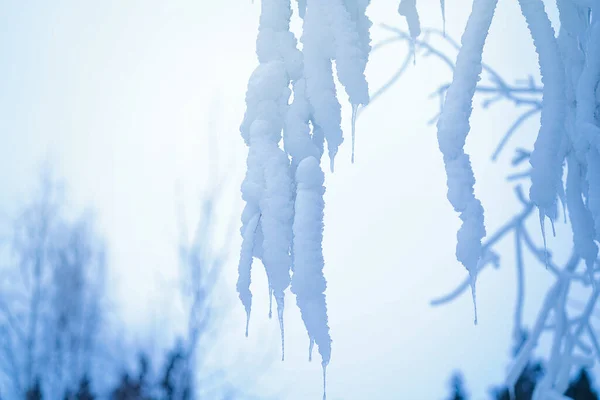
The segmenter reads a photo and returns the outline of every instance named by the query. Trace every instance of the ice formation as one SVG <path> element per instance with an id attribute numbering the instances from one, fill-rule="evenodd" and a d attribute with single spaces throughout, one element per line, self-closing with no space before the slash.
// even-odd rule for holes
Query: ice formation
<path id="1" fill-rule="evenodd" d="M 344 88 L 353 111 L 352 131 L 354 140 L 354 119 L 357 108 L 369 102 L 368 87 L 364 72 L 370 53 L 370 21 L 365 13 L 370 0 L 297 0 L 298 13 L 303 22 L 300 51 L 295 35 L 290 31 L 290 21 L 293 15 L 291 0 L 262 0 L 256 49 L 259 63 L 249 80 L 246 98 L 246 111 L 240 130 L 248 149 L 247 170 L 241 189 L 245 204 L 241 226 L 242 243 L 237 290 L 247 315 L 246 335 L 248 331 L 252 302 L 250 287 L 251 266 L 254 258 L 260 259 L 266 268 L 270 293 L 275 297 L 281 332 L 282 360 L 284 353 L 284 332 L 283 315 L 286 290 L 290 284 L 309 336 L 311 352 L 315 343 L 321 356 L 324 376 L 331 354 L 331 340 L 329 332 L 325 295 L 326 283 L 323 272 L 324 262 L 322 249 L 324 206 L 324 175 L 320 164 L 326 143 L 332 172 L 335 157 L 343 141 L 341 107 L 335 85 L 334 64 L 338 80 Z"/>
<path id="2" fill-rule="evenodd" d="M 318 346 L 324 373 L 332 355 L 326 306 L 323 250 L 324 178 L 321 162 L 326 146 L 331 172 L 343 137 L 340 99 L 336 89 L 336 78 L 345 90 L 352 112 L 352 158 L 354 162 L 355 119 L 358 108 L 369 103 L 369 94 L 365 71 L 371 49 L 369 32 L 371 23 L 366 13 L 370 0 L 297 0 L 298 17 L 302 18 L 301 51 L 289 26 L 293 15 L 291 0 L 263 0 L 256 48 L 259 64 L 249 80 L 246 98 L 247 109 L 240 131 L 248 147 L 247 170 L 241 191 L 245 206 L 242 216 L 242 241 L 237 289 L 249 322 L 252 302 L 250 279 L 253 257 L 262 260 L 268 277 L 269 293 L 275 297 L 283 342 L 283 315 L 285 290 L 291 285 L 309 337 L 309 359 L 314 343 Z M 535 399 L 560 398 L 571 367 L 584 359 L 573 355 L 576 339 L 586 328 L 582 322 L 573 331 L 560 306 L 573 276 L 592 284 L 593 292 L 581 318 L 589 317 L 599 295 L 593 272 L 598 262 L 598 243 L 600 235 L 600 3 L 596 0 L 556 0 L 560 18 L 560 31 L 556 36 L 541 0 L 514 0 L 518 2 L 534 43 L 543 84 L 540 127 L 530 159 L 531 169 L 530 201 L 538 208 L 545 243 L 544 222 L 548 217 L 553 224 L 557 216 L 557 199 L 566 205 L 573 230 L 574 254 L 547 297 L 537 322 L 509 372 L 507 380 L 509 387 L 521 373 L 543 329 L 548 315 L 555 315 L 555 340 L 548 370 L 536 391 Z M 485 236 L 484 209 L 474 193 L 475 175 L 464 146 L 469 132 L 473 98 L 482 70 L 482 56 L 486 39 L 494 16 L 497 0 L 473 0 L 473 6 L 463 35 L 452 82 L 448 88 L 437 126 L 439 147 L 443 156 L 447 178 L 448 199 L 463 221 L 457 235 L 456 258 L 469 272 L 474 304 L 476 278 L 480 268 L 488 262 L 481 242 Z M 416 0 L 400 0 L 397 10 L 405 19 L 414 46 L 421 30 Z M 585 260 L 588 274 L 584 279 L 575 272 L 579 259 Z M 445 31 L 445 0 L 440 4 Z M 565 191 L 563 177 L 565 162 L 568 170 Z M 588 332 L 594 344 L 599 342 L 592 332 Z M 547 259 L 546 264 L 557 272 L 556 266 Z"/>

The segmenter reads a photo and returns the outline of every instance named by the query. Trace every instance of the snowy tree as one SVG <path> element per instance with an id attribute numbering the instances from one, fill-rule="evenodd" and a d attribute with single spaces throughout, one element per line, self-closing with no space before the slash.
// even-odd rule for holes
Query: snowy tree
<path id="1" fill-rule="evenodd" d="M 484 267 L 498 261 L 492 246 L 509 231 L 516 233 L 517 267 L 523 269 L 522 246 L 531 251 L 557 279 L 548 293 L 536 323 L 507 376 L 507 386 L 513 388 L 546 326 L 552 323 L 553 344 L 546 373 L 536 388 L 534 399 L 563 398 L 573 366 L 588 365 L 600 356 L 600 346 L 589 321 L 598 297 L 596 272 L 600 231 L 600 120 L 598 110 L 600 99 L 600 4 L 596 1 L 556 0 L 560 16 L 560 31 L 556 35 L 541 0 L 518 0 L 535 46 L 543 85 L 529 86 L 528 91 L 539 97 L 528 103 L 536 106 L 523 119 L 539 112 L 541 122 L 532 152 L 518 152 L 516 162 L 528 160 L 529 197 L 519 185 L 516 192 L 525 210 L 501 230 L 485 240 L 484 207 L 474 193 L 475 173 L 464 147 L 469 132 L 473 98 L 481 90 L 482 54 L 498 0 L 474 0 L 455 61 L 451 60 L 453 81 L 441 91 L 442 109 L 437 121 L 438 140 L 445 166 L 449 200 L 463 223 L 457 235 L 456 258 L 467 269 L 474 305 L 476 278 Z M 325 307 L 322 247 L 323 183 L 320 161 L 326 141 L 331 172 L 336 154 L 343 140 L 340 110 L 332 64 L 353 108 L 353 123 L 359 106 L 369 103 L 368 86 L 363 72 L 370 53 L 369 21 L 365 13 L 369 0 L 298 1 L 298 16 L 303 19 L 301 51 L 289 29 L 292 13 L 291 0 L 262 0 L 257 48 L 259 64 L 250 79 L 246 96 L 247 110 L 240 130 L 248 147 L 247 172 L 241 191 L 246 204 L 242 217 L 242 248 L 239 267 L 238 291 L 249 318 L 251 308 L 250 273 L 253 257 L 263 261 L 271 290 L 276 299 L 283 344 L 283 319 L 284 293 L 291 281 L 311 342 L 318 345 L 324 369 L 330 359 L 330 341 Z M 567 210 L 573 234 L 573 255 L 566 265 L 556 265 L 546 248 L 547 220 L 555 227 L 558 200 Z M 400 35 L 410 41 L 413 59 L 418 48 L 427 48 L 427 41 L 422 41 L 416 0 L 401 0 L 397 11 L 406 18 L 410 33 Z M 571 286 L 575 281 L 590 287 L 590 295 L 582 313 L 574 319 L 567 316 L 566 303 Z M 522 224 L 525 218 L 537 212 L 545 249 L 536 248 Z M 491 76 L 499 94 L 514 102 L 517 95 L 496 76 Z M 520 329 L 520 312 L 515 313 L 515 331 Z M 565 163 L 568 173 L 563 180 Z"/>

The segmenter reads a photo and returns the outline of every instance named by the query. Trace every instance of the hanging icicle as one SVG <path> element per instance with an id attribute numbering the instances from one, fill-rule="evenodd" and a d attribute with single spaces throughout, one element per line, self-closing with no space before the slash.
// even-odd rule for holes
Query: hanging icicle
<path id="1" fill-rule="evenodd" d="M 446 24 L 445 5 L 445 0 L 440 0 L 440 5 L 442 20 L 442 27 L 443 27 L 442 31 L 444 38 L 446 35 Z"/>
<path id="2" fill-rule="evenodd" d="M 365 39 L 360 37 L 357 27 L 356 20 L 351 19 L 351 15 L 344 6 L 341 0 L 329 0 L 331 5 L 328 12 L 334 45 L 334 55 L 338 80 L 343 85 L 348 96 L 351 105 L 355 106 L 368 104 L 369 100 L 368 85 L 364 73 L 368 59 L 368 51 L 362 43 Z"/>
<path id="3" fill-rule="evenodd" d="M 242 195 L 247 204 L 245 214 L 242 227 L 245 241 L 249 224 L 258 210 L 260 216 L 257 228 L 260 227 L 262 260 L 266 270 L 270 289 L 276 301 L 282 337 L 282 358 L 284 341 L 283 332 L 284 291 L 289 286 L 291 265 L 290 252 L 292 236 L 293 206 L 292 181 L 288 157 L 279 146 L 290 95 L 289 85 L 291 80 L 299 78 L 301 71 L 301 55 L 297 49 L 295 39 L 289 30 L 291 11 L 290 1 L 272 0 L 262 0 L 261 5 L 261 15 L 257 45 L 257 52 L 259 63 L 249 80 L 246 98 L 247 109 L 240 129 L 244 139 L 249 146 L 248 171 L 242 187 Z M 240 277 L 243 295 L 247 305 L 249 277 L 244 276 L 249 268 L 242 266 Z M 247 265 L 246 257 L 240 259 L 240 264 Z M 247 249 L 252 244 L 247 243 Z"/>
<path id="4" fill-rule="evenodd" d="M 247 316 L 245 334 L 247 338 L 248 334 L 248 328 L 249 324 L 252 300 L 252 295 L 250 291 L 251 273 L 251 269 L 254 249 L 255 235 L 259 220 L 259 215 L 255 213 L 251 213 L 254 214 L 250 217 L 250 221 L 244 225 L 244 230 L 242 234 L 243 239 L 242 244 L 238 270 L 239 274 L 238 281 L 236 286 L 240 299 L 244 306 Z"/>
<path id="5" fill-rule="evenodd" d="M 332 60 L 335 54 L 335 48 L 333 42 L 333 32 L 331 31 L 328 7 L 329 3 L 321 0 L 307 0 L 307 10 L 304 18 L 302 39 L 304 60 L 304 75 L 306 82 L 306 96 L 310 103 L 313 123 L 319 126 L 327 143 L 331 171 L 334 170 L 335 157 L 343 140 L 343 136 L 341 128 L 341 107 L 338 100 L 333 75 Z"/>
<path id="6" fill-rule="evenodd" d="M 324 203 L 323 198 L 324 190 L 324 175 L 317 160 L 313 157 L 308 157 L 299 164 L 296 174 L 297 190 L 295 206 L 295 217 L 293 227 L 293 235 L 294 247 L 297 251 L 295 259 L 295 269 L 292 279 L 291 289 L 296 295 L 297 303 L 310 338 L 317 346 L 322 359 L 322 367 L 326 367 L 330 360 L 331 350 L 331 340 L 329 332 L 325 294 L 326 283 L 323 273 L 324 262 L 322 248 Z"/>
<path id="7" fill-rule="evenodd" d="M 416 63 L 416 49 L 415 42 L 417 38 L 421 32 L 420 22 L 419 17 L 416 6 L 416 0 L 401 0 L 398 9 L 398 13 L 406 18 L 409 29 L 409 33 L 411 37 L 411 52 L 413 56 L 413 63 Z"/>
<path id="8" fill-rule="evenodd" d="M 398 8 L 398 12 L 400 15 L 405 17 L 409 28 L 410 37 L 414 40 L 419 36 L 421 32 L 420 21 L 416 5 L 416 0 L 401 0 Z"/>
<path id="9" fill-rule="evenodd" d="M 595 239 L 600 243 L 600 153 L 597 148 L 593 147 L 588 151 L 587 158 L 587 182 L 589 182 L 588 194 L 587 198 L 588 202 L 588 206 L 594 221 Z"/>
<path id="10" fill-rule="evenodd" d="M 530 157 L 531 171 L 531 183 L 530 198 L 539 209 L 542 232 L 545 242 L 544 219 L 548 216 L 552 222 L 556 217 L 556 202 L 558 191 L 558 185 L 562 177 L 562 163 L 558 161 L 561 142 L 565 124 L 566 100 L 564 66 L 552 26 L 544 8 L 543 0 L 519 0 L 522 13 L 525 18 L 532 37 L 538 56 L 543 85 L 541 120 L 539 132 Z"/>
<path id="11" fill-rule="evenodd" d="M 594 240 L 594 231 L 593 220 L 590 211 L 585 205 L 582 198 L 582 181 L 585 177 L 582 172 L 580 164 L 575 155 L 571 154 L 568 158 L 568 170 L 566 192 L 567 202 L 573 233 L 574 250 L 586 263 L 588 271 L 593 278 L 592 272 L 598 255 L 598 248 Z"/>
<path id="12" fill-rule="evenodd" d="M 590 27 L 585 44 L 586 58 L 579 79 L 576 92 L 576 133 L 574 139 L 574 144 L 580 162 L 587 164 L 587 196 L 590 215 L 594 222 L 595 238 L 600 238 L 600 159 L 598 141 L 600 137 L 600 128 L 596 120 L 597 98 L 598 85 L 600 84 L 600 22 L 596 18 Z"/>
<path id="13" fill-rule="evenodd" d="M 470 129 L 469 120 L 472 110 L 472 101 L 482 69 L 482 52 L 496 6 L 498 0 L 475 0 L 462 39 L 462 46 L 457 57 L 453 80 L 447 91 L 445 102 L 437 124 L 439 146 L 443 156 L 447 174 L 448 198 L 456 212 L 460 213 L 462 225 L 457 234 L 456 256 L 469 272 L 475 313 L 475 323 L 477 323 L 475 287 L 479 261 L 482 255 L 481 240 L 485 237 L 484 214 L 480 201 L 475 197 L 473 188 L 475 180 L 469 158 L 464 151 L 465 141 Z"/>
<path id="14" fill-rule="evenodd" d="M 242 248 L 240 253 L 238 291 L 249 318 L 251 306 L 250 280 L 252 257 L 260 258 L 265 267 L 269 284 L 269 297 L 275 297 L 281 332 L 282 360 L 285 354 L 283 316 L 285 291 L 291 282 L 311 343 L 318 346 L 324 373 L 331 356 L 331 341 L 327 324 L 322 248 L 324 176 L 319 163 L 326 143 L 332 171 L 337 150 L 343 140 L 341 125 L 341 107 L 337 97 L 332 62 L 336 63 L 337 77 L 345 89 L 355 114 L 357 106 L 369 104 L 368 86 L 364 73 L 371 48 L 369 30 L 372 24 L 365 14 L 370 0 L 297 0 L 299 15 L 303 20 L 302 51 L 298 50 L 297 40 L 290 30 L 291 0 L 262 0 L 261 5 L 260 27 L 256 47 L 259 63 L 249 80 L 246 98 L 247 109 L 240 130 L 249 149 L 246 176 L 242 185 L 242 196 L 246 204 L 242 219 Z M 293 102 L 287 104 L 292 92 Z M 282 138 L 284 152 L 279 146 Z"/>

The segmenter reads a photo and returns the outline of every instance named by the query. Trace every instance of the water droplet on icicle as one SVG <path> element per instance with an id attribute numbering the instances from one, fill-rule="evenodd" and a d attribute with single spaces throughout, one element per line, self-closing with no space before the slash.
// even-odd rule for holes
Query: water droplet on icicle
<path id="1" fill-rule="evenodd" d="M 312 360 L 312 355 L 314 344 L 314 340 L 311 336 L 310 338 L 309 347 L 309 357 L 308 361 L 311 362 Z"/>
<path id="2" fill-rule="evenodd" d="M 327 363 L 322 362 L 323 380 L 323 400 L 326 400 L 326 375 Z"/>
<path id="3" fill-rule="evenodd" d="M 356 120 L 358 108 L 359 104 L 352 104 L 352 115 L 351 122 L 352 142 L 352 149 L 351 162 L 354 163 L 355 155 L 355 142 L 356 124 Z"/>
<path id="4" fill-rule="evenodd" d="M 279 303 L 277 309 L 280 327 L 281 339 L 281 348 L 282 356 L 281 360 L 284 361 L 285 352 L 284 343 L 284 332 L 283 311 L 283 306 L 279 306 Z"/>

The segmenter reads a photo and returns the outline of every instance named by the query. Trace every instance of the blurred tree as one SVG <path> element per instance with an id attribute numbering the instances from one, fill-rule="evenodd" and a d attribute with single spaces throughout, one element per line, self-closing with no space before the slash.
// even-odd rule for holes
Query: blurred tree
<path id="1" fill-rule="evenodd" d="M 95 398 L 91 391 L 91 385 L 90 381 L 88 377 L 84 375 L 80 382 L 79 388 L 76 394 L 74 399 L 77 400 L 94 400 Z"/>
<path id="2" fill-rule="evenodd" d="M 39 379 L 36 379 L 35 382 L 31 388 L 29 388 L 25 394 L 25 399 L 28 400 L 42 400 L 43 398 Z"/>
<path id="3" fill-rule="evenodd" d="M 543 366 L 538 362 L 528 364 L 523 370 L 511 392 L 505 387 L 492 390 L 493 398 L 496 400 L 531 400 L 533 396 L 534 390 L 536 385 L 543 373 Z"/>
<path id="4" fill-rule="evenodd" d="M 452 392 L 448 400 L 467 400 L 467 396 L 464 385 L 464 379 L 461 373 L 456 372 L 452 377 L 450 383 L 451 388 Z"/>
<path id="5" fill-rule="evenodd" d="M 13 226 L 11 247 L 5 264 L 0 269 L 0 385 L 3 391 L 11 398 L 21 398 L 27 393 L 42 393 L 50 398 L 61 398 L 67 389 L 74 390 L 85 375 L 92 370 L 97 352 L 97 336 L 100 332 L 103 312 L 102 300 L 104 292 L 105 252 L 103 242 L 94 231 L 93 219 L 88 213 L 73 217 L 65 206 L 63 186 L 53 178 L 49 170 L 43 170 L 39 190 L 29 203 L 24 205 Z"/>
<path id="6" fill-rule="evenodd" d="M 164 375 L 160 383 L 160 386 L 165 396 L 165 400 L 190 400 L 193 396 L 192 378 L 190 368 L 187 367 L 184 350 L 180 342 L 168 355 L 165 367 Z"/>

